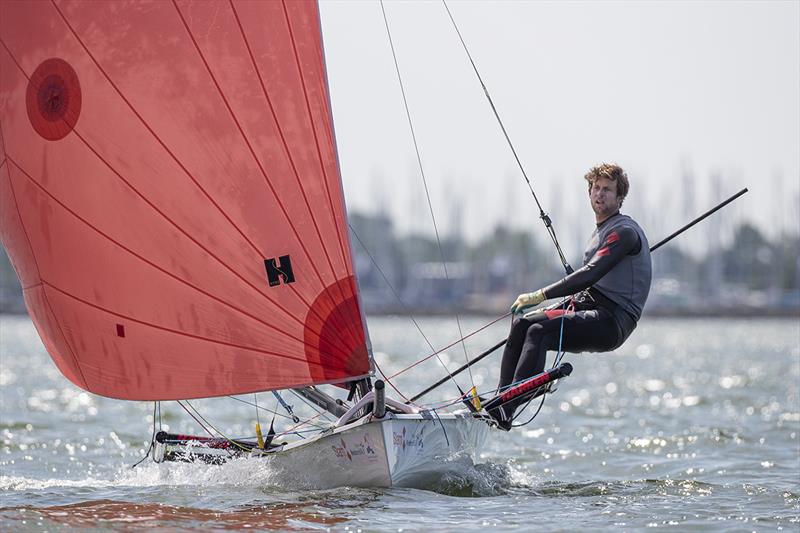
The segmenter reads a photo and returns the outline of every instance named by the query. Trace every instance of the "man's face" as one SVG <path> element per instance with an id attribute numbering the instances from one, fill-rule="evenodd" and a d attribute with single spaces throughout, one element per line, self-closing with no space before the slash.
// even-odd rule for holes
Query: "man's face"
<path id="1" fill-rule="evenodd" d="M 621 204 L 621 200 L 617 195 L 617 182 L 604 177 L 600 177 L 594 181 L 589 193 L 592 208 L 596 215 L 598 222 L 603 220 L 618 211 Z"/>

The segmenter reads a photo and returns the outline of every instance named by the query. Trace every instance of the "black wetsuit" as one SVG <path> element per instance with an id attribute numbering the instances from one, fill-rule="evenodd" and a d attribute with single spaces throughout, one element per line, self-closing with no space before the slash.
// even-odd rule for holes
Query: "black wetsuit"
<path id="1" fill-rule="evenodd" d="M 560 338 L 562 350 L 575 353 L 610 351 L 620 346 L 635 328 L 648 295 L 652 276 L 648 241 L 642 229 L 629 217 L 616 213 L 598 225 L 585 251 L 583 267 L 542 290 L 548 299 L 574 295 L 564 306 L 542 310 L 523 315 L 513 321 L 501 364 L 500 389 L 542 372 L 545 366 L 547 350 L 558 350 Z M 517 406 L 512 401 L 505 406 L 506 416 L 511 416 Z M 563 338 L 561 331 L 563 321 Z"/>

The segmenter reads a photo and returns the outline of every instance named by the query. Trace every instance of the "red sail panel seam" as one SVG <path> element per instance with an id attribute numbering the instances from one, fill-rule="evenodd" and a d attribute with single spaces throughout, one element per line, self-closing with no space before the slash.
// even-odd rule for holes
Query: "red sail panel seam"
<path id="1" fill-rule="evenodd" d="M 256 61 L 237 12 L 233 4 L 233 0 L 228 0 L 241 34 L 243 42 L 248 52 L 253 68 L 256 73 L 263 94 L 275 122 L 281 142 L 288 160 L 296 179 L 310 215 L 317 231 L 322 248 L 326 251 L 326 257 L 335 279 L 337 276 L 335 270 L 328 254 L 325 242 L 320 233 L 314 217 L 314 213 L 311 208 L 294 161 L 285 138 L 283 130 L 279 122 L 264 82 L 263 77 Z M 328 194 L 329 206 L 333 214 L 332 203 Z M 323 169 L 323 182 L 327 179 Z M 289 28 L 290 35 L 293 39 L 291 28 Z M 301 73 L 301 84 L 303 82 Z"/>
<path id="2" fill-rule="evenodd" d="M 126 180 L 107 162 L 102 157 L 80 134 L 75 128 L 74 133 L 85 143 L 90 150 L 131 188 L 138 195 L 157 212 L 161 215 L 177 229 L 199 247 L 213 258 L 226 269 L 259 294 L 269 301 L 274 304 L 296 322 L 302 323 L 299 318 L 294 316 L 259 290 L 256 286 L 252 284 L 227 264 L 200 243 L 162 212 L 153 204 L 147 199 Z M 302 297 L 301 300 L 306 306 L 311 307 Z M 312 309 L 315 313 L 317 311 Z"/>
<path id="3" fill-rule="evenodd" d="M 127 99 L 101 66 L 78 35 L 63 13 L 60 10 L 57 5 L 53 2 L 55 8 L 75 38 L 118 95 L 124 101 L 131 111 L 159 144 L 163 147 L 166 152 L 185 173 L 198 188 L 242 236 L 258 255 L 264 256 L 264 253 L 252 242 L 249 239 L 216 202 L 214 202 L 192 174 L 185 167 L 182 163 L 166 146 L 159 137 L 139 114 L 133 106 Z M 251 285 L 245 281 L 248 285 L 290 317 L 302 325 L 301 320 L 290 313 L 281 305 L 256 287 Z M 310 308 L 310 305 L 295 287 L 290 286 L 291 290 L 305 306 Z M 21 67 L 16 61 L 8 49 L 9 54 L 26 77 L 28 77 Z M 303 250 L 311 263 L 313 264 L 311 257 L 307 250 L 303 246 Z M 211 255 L 202 245 L 196 243 L 202 249 Z M 244 279 L 228 267 L 238 277 L 244 281 Z M 134 189 L 143 199 L 144 196 Z M 125 183 L 133 189 L 132 185 Z M 321 277 L 317 274 L 321 282 Z M 316 314 L 316 310 L 312 311 Z"/>
<path id="4" fill-rule="evenodd" d="M 159 136 L 144 119 L 125 96 L 99 63 L 64 15 L 53 0 L 51 1 L 62 19 L 80 45 L 92 61 L 121 99 L 156 141 L 196 186 L 206 198 L 244 239 L 251 247 L 256 254 L 263 256 L 263 253 L 233 221 L 229 216 L 221 207 L 207 192 L 200 184 L 197 180 L 178 158 L 166 145 Z"/>
<path id="5" fill-rule="evenodd" d="M 324 37 L 322 34 L 322 25 L 320 17 L 319 9 L 317 9 L 317 19 L 320 35 L 320 45 L 317 50 L 323 70 L 324 82 L 322 88 L 325 95 L 325 99 L 330 119 L 328 128 L 334 152 L 335 167 L 339 177 L 338 183 L 339 193 L 343 202 L 343 212 L 344 220 L 342 220 L 343 226 L 348 225 L 346 201 L 343 184 L 342 176 L 335 130 L 335 125 L 332 118 L 332 105 L 329 87 L 329 82 L 327 70 L 327 65 L 324 53 Z M 346 230 L 348 248 L 343 253 L 345 262 L 349 270 L 354 271 L 352 256 L 352 242 L 349 237 L 349 233 Z"/>
<path id="6" fill-rule="evenodd" d="M 143 195 L 104 159 L 80 133 L 77 128 L 73 128 L 72 132 L 80 139 L 89 150 L 127 186 L 149 206 L 175 228 L 197 246 L 215 260 L 227 270 L 268 301 L 273 304 L 290 318 L 299 324 L 305 325 L 300 319 L 287 311 L 283 306 L 273 300 L 259 289 L 248 281 L 190 235 L 161 211 Z M 0 44 L 2 44 L 9 56 L 23 75 L 30 83 L 30 78 L 18 62 L 13 54 L 2 39 L 0 39 Z M 39 184 L 17 164 L 11 159 L 15 166 L 27 176 L 32 182 Z M 293 290 L 307 307 L 313 307 L 292 287 Z M 323 319 L 319 314 L 317 310 L 312 308 L 313 313 Z"/>
<path id="7" fill-rule="evenodd" d="M 306 106 L 306 111 L 311 129 L 314 139 L 318 159 L 325 184 L 325 190 L 336 230 L 336 235 L 339 240 L 339 248 L 342 254 L 342 259 L 347 266 L 347 261 L 344 257 L 344 250 L 342 236 L 339 230 L 339 226 L 336 222 L 336 213 L 333 207 L 327 173 L 324 165 L 317 135 L 317 131 L 314 125 L 314 120 L 308 96 L 308 91 L 302 69 L 300 65 L 300 59 L 288 10 L 284 0 L 281 4 L 289 33 L 298 74 L 300 78 L 300 83 L 303 88 L 303 96 Z M 346 330 L 351 339 L 358 339 L 360 335 L 364 335 L 365 345 L 366 343 L 366 334 L 362 325 L 360 334 L 355 328 L 356 321 L 350 321 L 346 326 Z M 361 314 L 359 311 L 358 322 L 361 323 Z M 356 308 L 359 309 L 358 302 L 358 298 L 356 298 Z M 357 289 L 354 288 L 353 295 L 357 295 Z M 339 291 L 344 292 L 340 286 Z"/>
<path id="8" fill-rule="evenodd" d="M 64 332 L 61 323 L 53 309 L 52 305 L 45 289 L 46 282 L 42 279 L 42 296 L 45 303 L 56 324 L 65 345 L 69 351 L 72 358 L 76 365 L 76 368 L 83 382 L 83 387 L 87 390 L 89 390 L 88 382 L 84 376 L 82 367 L 68 338 Z"/>
<path id="9" fill-rule="evenodd" d="M 322 174 L 330 210 L 333 218 L 343 262 L 347 265 L 347 261 L 344 258 L 344 252 L 341 234 L 339 230 L 339 226 L 336 222 L 336 214 L 332 202 L 328 181 L 328 177 L 324 165 L 318 138 L 313 119 L 313 115 L 311 111 L 305 79 L 302 70 L 292 27 L 285 0 L 282 3 L 287 26 L 290 36 L 290 40 L 295 58 L 296 66 L 303 90 L 303 94 L 310 126 L 315 142 L 315 146 Z M 353 337 L 359 334 L 354 330 L 354 326 L 351 323 L 347 329 L 348 333 Z M 316 220 L 312 212 L 312 217 L 316 228 Z M 343 299 L 346 297 L 342 294 Z M 328 260 L 330 264 L 329 256 Z"/>
<path id="10" fill-rule="evenodd" d="M 302 343 L 306 346 L 313 347 L 303 340 L 280 329 L 237 307 L 173 274 L 154 263 L 146 259 L 105 233 L 73 211 L 35 180 L 13 159 L 8 158 L 22 174 L 50 198 L 65 210 L 84 224 L 106 239 L 146 264 L 161 272 L 167 276 L 185 285 L 215 301 L 255 321 L 260 324 L 264 325 L 289 338 Z M 287 313 L 287 315 L 293 318 L 293 316 Z"/>
<path id="11" fill-rule="evenodd" d="M 205 58 L 181 11 L 177 4 L 176 0 L 172 0 L 174 6 L 183 24 L 186 31 L 215 86 L 221 98 L 233 121 L 240 133 L 249 151 L 276 200 L 290 226 L 297 237 L 298 243 L 303 249 L 307 256 L 311 257 L 305 246 L 290 217 L 273 186 L 267 174 L 242 128 L 213 73 Z M 320 282 L 324 287 L 325 283 L 319 271 L 312 260 L 310 263 Z"/>
<path id="12" fill-rule="evenodd" d="M 74 367 L 79 374 L 83 383 L 83 387 L 88 390 L 88 383 L 84 375 L 79 361 L 73 349 L 65 336 L 58 317 L 53 310 L 43 286 L 42 291 L 42 296 L 49 310 L 73 361 Z M 10 190 L 18 218 L 24 235 L 30 249 L 32 252 L 33 248 L 25 226 L 24 221 L 21 216 L 19 206 L 14 188 L 13 180 L 11 178 L 10 169 L 7 165 L 6 172 L 8 177 Z M 39 266 L 35 254 L 31 253 L 37 273 L 40 284 L 44 284 Z"/>
<path id="13" fill-rule="evenodd" d="M 29 249 L 32 251 L 33 247 L 24 225 L 20 212 L 14 189 L 10 171 L 10 166 L 11 160 L 6 153 L 6 174 L 8 179 L 13 201 L 16 209 L 17 217 L 20 223 L 20 227 L 23 229 L 23 233 L 28 244 Z M 41 280 L 41 274 L 38 263 L 34 254 L 31 253 L 36 271 L 36 277 Z M 0 132 L 2 129 L 2 125 L 0 125 Z"/>
<path id="14" fill-rule="evenodd" d="M 254 70 L 257 76 L 264 97 L 274 120 L 283 147 L 293 173 L 296 179 L 310 216 L 334 278 L 338 278 L 327 250 L 326 244 L 322 237 L 313 211 L 310 206 L 307 196 L 285 137 L 284 132 L 280 124 L 271 99 L 262 76 L 238 14 L 232 0 L 229 0 L 229 4 Z M 341 237 L 328 190 L 328 200 L 338 237 L 341 242 Z M 348 324 L 344 326 L 351 340 L 356 341 L 354 328 Z M 293 34 L 289 25 L 289 32 L 295 54 L 294 39 Z M 340 287 L 342 302 L 347 298 L 344 292 Z M 323 181 L 325 181 L 327 191 L 327 177 L 323 169 Z M 300 72 L 301 83 L 305 92 L 305 85 Z M 312 122 L 312 130 L 316 141 L 316 133 L 313 128 Z M 343 258 L 344 266 L 347 267 L 347 261 Z M 321 155 L 318 148 L 318 153 L 321 162 Z"/>
<path id="15" fill-rule="evenodd" d="M 171 0 L 186 31 L 218 92 L 230 116 L 237 128 L 254 161 L 261 173 L 296 238 L 299 245 L 310 260 L 311 256 L 308 251 L 285 207 L 254 150 L 220 86 L 187 23 L 178 5 L 176 0 Z M 326 285 L 314 261 L 309 260 L 310 264 L 322 286 Z M 324 319 L 311 304 L 303 300 L 304 304 L 323 321 Z M 323 240 L 315 222 L 315 227 L 318 237 Z M 334 280 L 337 278 L 336 273 L 332 272 Z"/>
<path id="16" fill-rule="evenodd" d="M 48 287 L 72 299 L 98 310 L 109 314 L 115 317 L 155 329 L 188 338 L 200 340 L 220 345 L 267 355 L 279 357 L 302 363 L 308 362 L 305 358 L 300 358 L 291 355 L 274 352 L 259 348 L 228 342 L 190 333 L 184 332 L 163 326 L 151 323 L 132 317 L 121 314 L 88 301 L 57 287 L 46 280 L 42 280 L 42 283 Z"/>
<path id="17" fill-rule="evenodd" d="M 342 260 L 347 263 L 344 252 L 341 235 L 338 224 L 336 224 L 336 214 L 333 203 L 328 181 L 328 177 L 323 160 L 318 137 L 310 105 L 307 86 L 301 65 L 298 51 L 293 29 L 285 0 L 281 3 L 283 10 L 287 27 L 289 33 L 298 76 L 300 80 L 303 91 L 303 96 L 306 107 L 307 115 L 311 132 L 314 138 L 318 161 L 323 178 L 329 208 L 337 233 Z"/>

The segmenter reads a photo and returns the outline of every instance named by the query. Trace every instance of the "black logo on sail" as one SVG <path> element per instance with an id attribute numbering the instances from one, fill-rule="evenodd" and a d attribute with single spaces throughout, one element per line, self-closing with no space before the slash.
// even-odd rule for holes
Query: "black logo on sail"
<path id="1" fill-rule="evenodd" d="M 265 261 L 265 266 L 268 280 L 270 286 L 275 286 L 280 284 L 282 278 L 282 282 L 286 284 L 291 283 L 295 281 L 292 269 L 290 257 L 289 255 L 279 256 L 277 264 L 275 258 L 267 259 Z"/>

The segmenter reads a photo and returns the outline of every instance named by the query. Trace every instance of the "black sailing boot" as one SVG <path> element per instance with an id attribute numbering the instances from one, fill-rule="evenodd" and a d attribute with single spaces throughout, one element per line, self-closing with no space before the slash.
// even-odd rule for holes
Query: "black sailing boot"
<path id="1" fill-rule="evenodd" d="M 514 415 L 509 415 L 505 410 L 504 406 L 500 406 L 495 408 L 488 411 L 488 413 L 494 420 L 498 428 L 504 431 L 510 431 L 512 427 L 513 418 L 511 417 Z"/>

